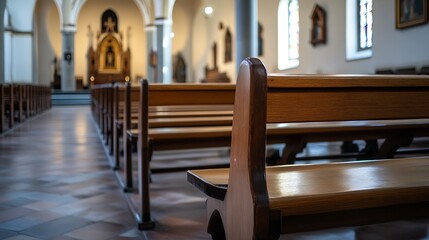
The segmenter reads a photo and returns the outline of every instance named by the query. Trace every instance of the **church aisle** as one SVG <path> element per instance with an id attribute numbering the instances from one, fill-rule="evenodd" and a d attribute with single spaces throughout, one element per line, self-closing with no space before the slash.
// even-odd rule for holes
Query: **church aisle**
<path id="1" fill-rule="evenodd" d="M 138 231 L 113 171 L 112 171 L 88 106 L 71 106 L 67 107 L 56 107 L 24 123 L 6 134 L 0 136 L 0 239 L 21 240 L 53 239 L 57 240 L 152 239 L 210 239 L 205 230 L 206 225 L 205 196 L 186 182 L 186 172 L 156 174 L 152 175 L 151 191 L 153 216 L 156 222 L 155 229 L 142 232 Z M 416 236 L 412 239 L 429 239 L 429 219 L 401 221 L 366 226 L 331 229 L 313 232 L 282 235 L 281 239 L 293 240 L 370 239 L 408 239 L 403 236 Z M 218 161 L 223 155 L 205 155 L 198 152 L 173 152 L 157 153 L 153 165 L 186 164 L 186 161 L 204 160 Z M 320 144 L 312 150 L 326 149 L 325 144 Z"/>
<path id="2" fill-rule="evenodd" d="M 0 137 L 0 239 L 121 239 L 144 239 L 142 233 L 136 229 L 136 225 L 129 211 L 125 200 L 107 160 L 88 106 L 71 106 L 69 107 L 56 107 L 22 124 L 18 127 Z"/>

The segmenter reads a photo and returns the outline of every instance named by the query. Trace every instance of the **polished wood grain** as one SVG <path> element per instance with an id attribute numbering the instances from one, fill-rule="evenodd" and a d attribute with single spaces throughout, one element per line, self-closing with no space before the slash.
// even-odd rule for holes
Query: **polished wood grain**
<path id="1" fill-rule="evenodd" d="M 339 129 L 347 129 L 347 135 L 364 132 L 365 137 L 370 137 L 370 131 L 381 132 L 399 139 L 409 139 L 428 130 L 429 77 L 350 75 L 323 76 L 317 75 L 271 75 L 267 77 L 263 64 L 257 59 L 248 58 L 242 62 L 238 76 L 232 133 L 230 169 L 202 170 L 188 171 L 188 181 L 207 194 L 208 232 L 213 236 L 230 239 L 276 239 L 282 233 L 338 226 L 349 226 L 414 217 L 429 216 L 429 157 L 384 160 L 349 163 L 265 167 L 264 161 L 266 144 L 273 131 L 286 131 L 290 126 L 296 133 L 300 131 L 305 132 L 310 129 L 318 131 L 316 138 L 332 130 L 332 123 L 336 123 Z M 331 134 L 337 137 L 341 135 L 340 131 L 333 130 Z M 302 140 L 294 138 L 293 143 Z M 352 128 L 358 129 L 353 133 Z"/>
<path id="2" fill-rule="evenodd" d="M 171 111 L 157 112 L 153 112 L 149 113 L 149 118 L 163 118 L 184 117 L 195 117 L 214 116 L 232 116 L 233 111 L 231 110 L 209 110 L 203 111 L 205 110 L 197 111 L 193 110 L 191 111 Z"/>
<path id="3" fill-rule="evenodd" d="M 412 199 L 416 199 L 428 201 L 429 179 L 427 175 L 429 168 L 429 157 L 417 157 L 392 160 L 362 161 L 358 162 L 276 166 L 266 168 L 266 179 L 271 209 L 281 209 L 283 215 L 313 214 L 322 212 L 375 207 L 382 205 L 394 205 Z M 209 184 L 223 187 L 228 186 L 229 174 L 229 169 L 209 169 L 205 170 L 195 170 L 191 171 L 192 176 L 203 180 Z M 212 196 L 218 198 L 222 196 Z"/>
<path id="4" fill-rule="evenodd" d="M 278 74 L 270 73 L 267 79 L 269 87 L 273 89 L 278 88 L 287 88 L 291 89 L 300 88 L 333 88 L 331 87 L 340 88 L 353 88 L 357 87 L 364 88 L 368 87 L 385 88 L 385 81 L 389 81 L 389 87 L 393 88 L 400 87 L 400 88 L 407 87 L 419 87 L 424 86 L 428 87 L 427 76 L 417 75 L 385 75 L 351 74 L 320 75 L 316 74 L 288 74 L 287 81 L 284 80 L 285 76 L 284 74 Z"/>
<path id="5" fill-rule="evenodd" d="M 155 118 L 149 119 L 149 127 L 152 128 L 168 127 L 183 126 L 202 126 L 225 125 L 232 125 L 232 115 L 230 116 L 218 116 L 214 115 L 216 116 L 202 117 L 186 117 L 164 118 Z"/>

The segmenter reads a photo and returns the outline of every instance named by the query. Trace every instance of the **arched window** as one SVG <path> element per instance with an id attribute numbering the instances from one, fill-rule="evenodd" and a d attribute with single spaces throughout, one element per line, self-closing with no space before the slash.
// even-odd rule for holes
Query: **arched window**
<path id="1" fill-rule="evenodd" d="M 368 49 L 372 47 L 372 25 L 373 21 L 372 4 L 372 0 L 361 0 L 359 1 L 358 10 L 358 19 L 359 23 L 358 36 L 358 50 L 363 50 Z"/>
<path id="2" fill-rule="evenodd" d="M 373 6 L 373 0 L 346 0 L 346 60 L 354 60 L 368 58 L 372 56 L 373 34 Z"/>
<path id="3" fill-rule="evenodd" d="M 281 0 L 279 4 L 278 13 L 278 68 L 282 70 L 282 69 L 286 69 L 296 67 L 299 65 L 299 0 Z"/>

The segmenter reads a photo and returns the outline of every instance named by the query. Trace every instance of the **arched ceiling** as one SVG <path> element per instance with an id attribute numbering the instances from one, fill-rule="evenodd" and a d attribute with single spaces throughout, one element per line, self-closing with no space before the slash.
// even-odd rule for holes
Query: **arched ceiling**
<path id="1" fill-rule="evenodd" d="M 143 18 L 144 23 L 149 24 L 153 24 L 156 18 L 163 18 L 172 19 L 172 13 L 175 1 L 176 0 L 133 0 L 139 9 Z M 80 11 L 85 2 L 90 0 L 73 0 L 71 7 L 70 22 L 76 23 Z M 59 6 L 63 6 L 62 2 L 67 1 L 68 0 L 55 0 L 56 4 L 59 9 L 64 9 Z M 64 14 L 60 14 L 60 16 L 64 16 Z"/>
<path id="2" fill-rule="evenodd" d="M 156 19 L 172 19 L 173 8 L 176 0 L 133 0 L 139 9 L 141 13 L 144 23 L 148 25 L 154 24 Z M 76 31 L 76 25 L 80 10 L 88 0 L 53 0 L 57 8 L 60 19 L 60 28 L 67 31 Z M 23 9 L 24 11 L 34 13 L 35 4 L 37 0 L 33 0 L 29 5 L 27 0 L 7 0 L 6 5 L 14 21 L 17 25 L 17 29 L 23 28 L 27 31 L 31 31 L 32 27 L 32 18 L 28 18 L 29 14 L 21 14 Z M 22 4 L 21 1 L 24 1 L 28 4 Z M 24 25 L 29 27 L 20 27 Z"/>

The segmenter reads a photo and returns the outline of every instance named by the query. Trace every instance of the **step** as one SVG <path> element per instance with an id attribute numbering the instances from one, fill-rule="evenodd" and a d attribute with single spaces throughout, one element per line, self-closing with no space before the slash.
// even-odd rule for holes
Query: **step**
<path id="1" fill-rule="evenodd" d="M 51 95 L 52 106 L 53 105 L 90 105 L 91 101 L 91 95 L 89 90 L 69 91 L 62 91 L 54 90 Z"/>

